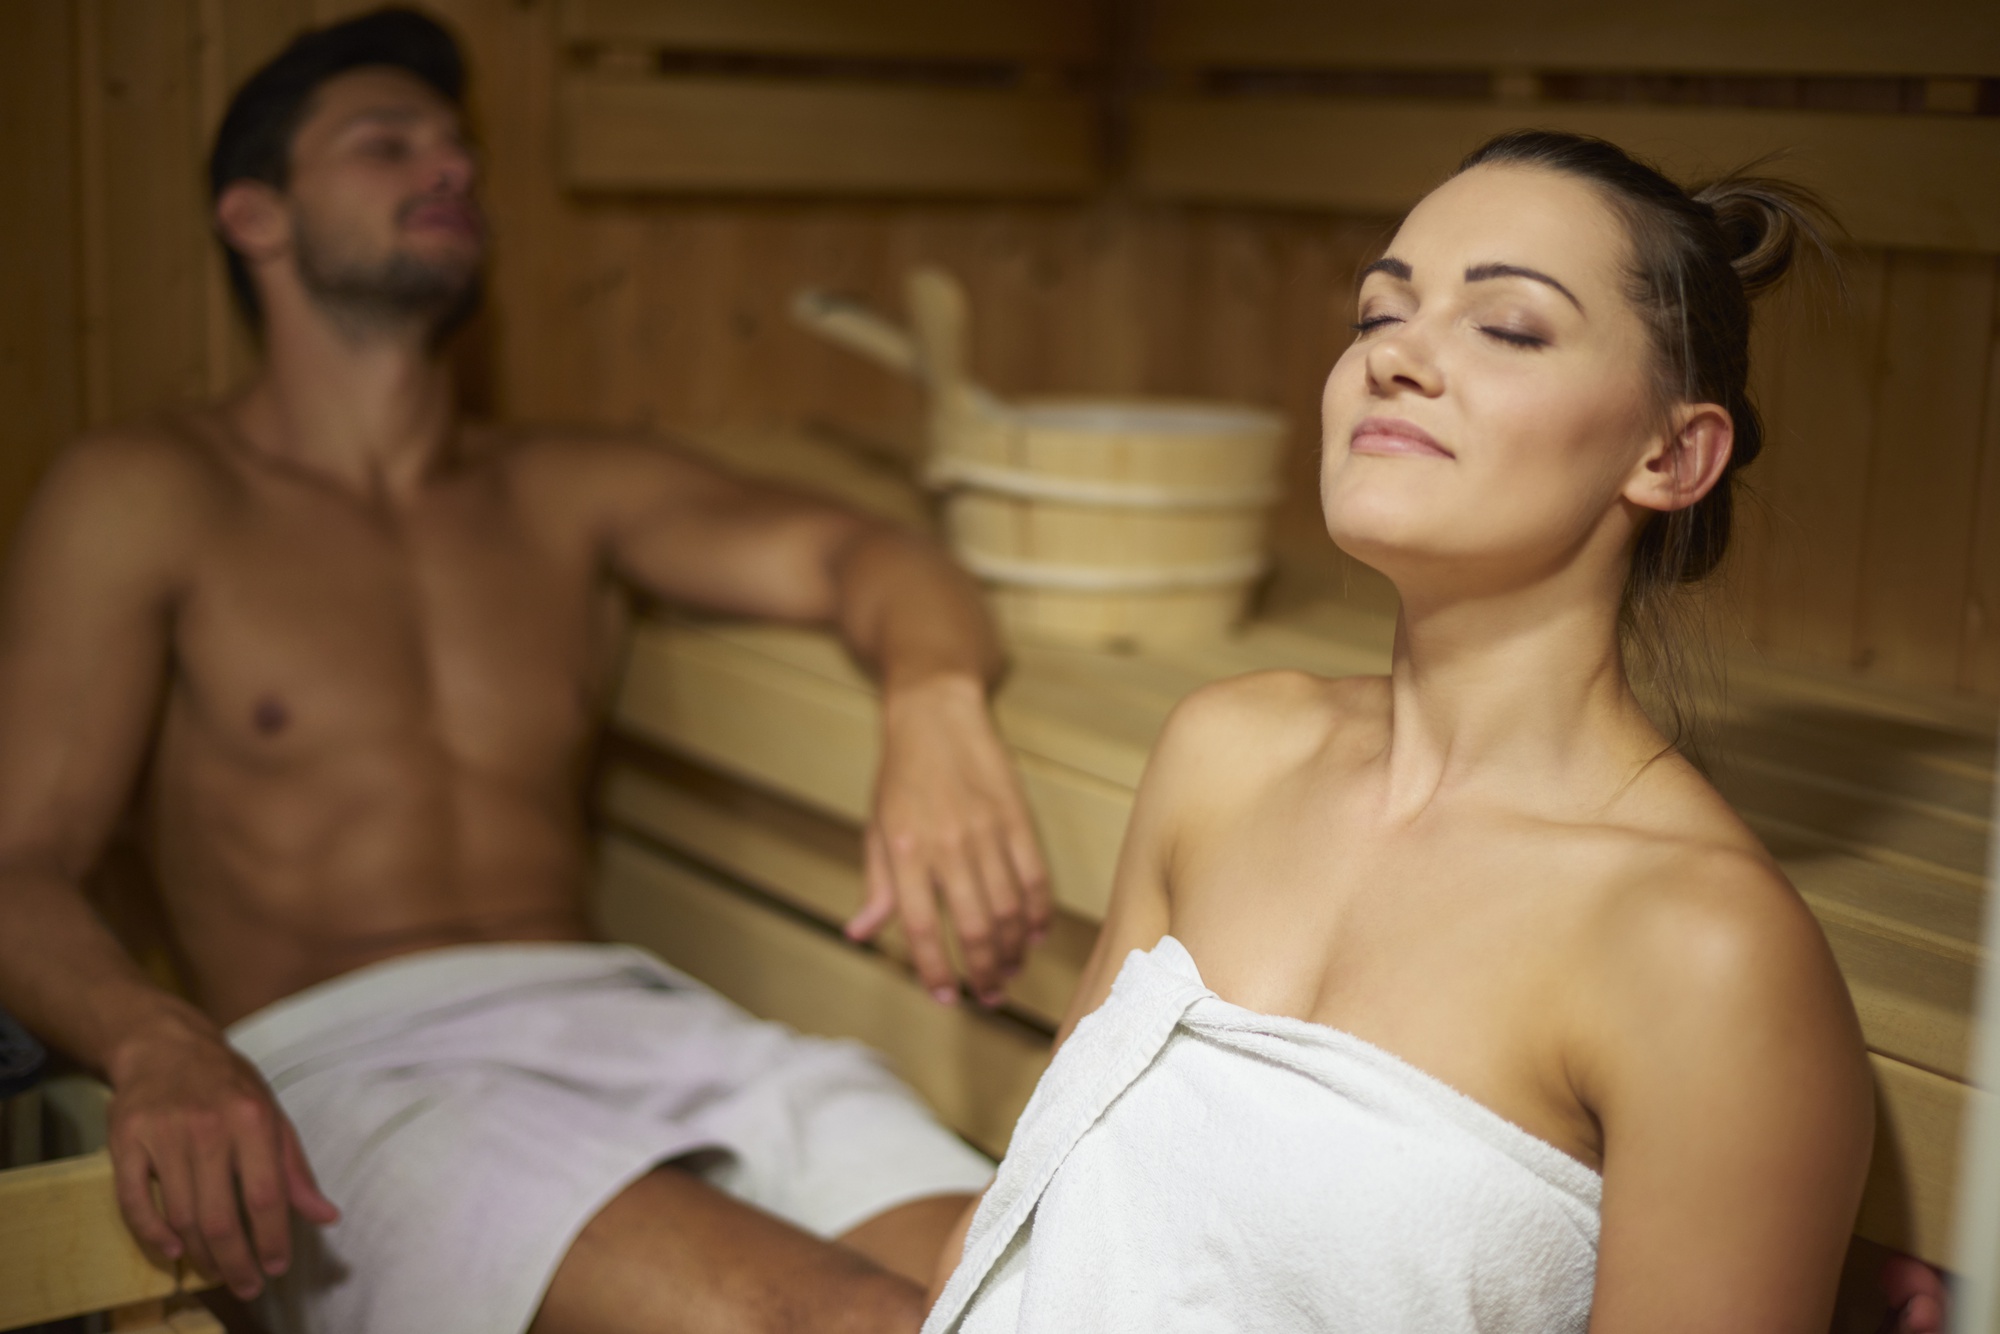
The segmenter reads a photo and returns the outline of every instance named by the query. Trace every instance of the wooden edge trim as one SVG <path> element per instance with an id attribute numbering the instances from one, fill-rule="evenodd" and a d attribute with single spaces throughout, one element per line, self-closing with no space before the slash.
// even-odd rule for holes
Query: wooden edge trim
<path id="1" fill-rule="evenodd" d="M 128 1231 L 117 1207 L 109 1152 L 99 1152 L 0 1172 L 0 1257 L 0 1330 L 57 1320 L 212 1286 L 189 1270 L 163 1268 L 148 1257 Z"/>

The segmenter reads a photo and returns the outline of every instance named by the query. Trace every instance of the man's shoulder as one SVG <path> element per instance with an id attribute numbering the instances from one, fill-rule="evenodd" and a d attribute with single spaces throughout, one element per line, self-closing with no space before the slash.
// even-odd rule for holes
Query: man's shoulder
<path id="1" fill-rule="evenodd" d="M 229 477 L 191 419 L 165 419 L 99 428 L 79 436 L 57 453 L 43 476 L 34 505 L 35 517 L 65 525 L 115 523 L 130 536 L 179 527 L 199 519 L 225 496 Z"/>

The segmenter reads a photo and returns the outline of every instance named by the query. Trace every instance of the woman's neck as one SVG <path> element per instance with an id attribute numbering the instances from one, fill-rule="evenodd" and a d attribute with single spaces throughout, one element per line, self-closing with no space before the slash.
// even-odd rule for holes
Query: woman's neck
<path id="1" fill-rule="evenodd" d="M 1442 795 L 1469 792 L 1503 795 L 1509 803 L 1554 810 L 1599 806 L 1665 743 L 1646 719 L 1624 673 L 1618 639 L 1618 589 L 1579 588 L 1577 576 L 1559 577 L 1523 588 L 1465 598 L 1433 597 L 1406 591 L 1397 630 L 1391 678 L 1391 726 L 1385 755 L 1387 816 L 1414 821 Z"/>

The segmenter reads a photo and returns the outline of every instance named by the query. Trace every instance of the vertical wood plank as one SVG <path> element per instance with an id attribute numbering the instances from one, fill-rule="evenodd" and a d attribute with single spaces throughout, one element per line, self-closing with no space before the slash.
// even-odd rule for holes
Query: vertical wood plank
<path id="1" fill-rule="evenodd" d="M 1870 676 L 1916 686 L 1952 689 L 1957 682 L 1966 595 L 1994 295 L 1994 265 L 1990 257 L 1900 252 L 1890 257 L 1882 366 L 1863 550 L 1858 667 Z"/>
<path id="2" fill-rule="evenodd" d="M 195 27 L 192 0 L 100 0 L 98 40 L 102 63 L 99 85 L 84 95 L 101 103 L 106 305 L 102 333 L 108 385 L 102 402 L 114 420 L 141 417 L 198 397 L 206 388 L 203 280 L 207 236 L 199 172 L 189 160 L 197 112 Z"/>
<path id="3" fill-rule="evenodd" d="M 1989 341 L 1979 481 L 1968 572 L 1965 638 L 1962 646 L 1958 685 L 1961 690 L 1990 699 L 2000 699 L 2000 291 L 1996 291 L 1996 300 Z"/>
<path id="4" fill-rule="evenodd" d="M 75 287 L 77 204 L 75 196 L 75 25 L 71 5 L 40 0 L 0 0 L 0 28 L 8 37 L 0 46 L 0 180 L 7 182 L 8 199 L 0 211 L 0 405 L 0 547 L 4 544 L 46 460 L 80 426 L 79 317 Z"/>
<path id="5" fill-rule="evenodd" d="M 1765 453 L 1743 473 L 1746 549 L 1734 575 L 1749 601 L 1753 639 L 1774 659 L 1839 669 L 1853 667 L 1858 643 L 1864 535 L 1882 358 L 1889 261 L 1881 250 L 1843 256 L 1846 298 L 1793 289 L 1769 309 L 1760 310 L 1753 356 L 1753 390 L 1764 407 L 1767 429 Z"/>

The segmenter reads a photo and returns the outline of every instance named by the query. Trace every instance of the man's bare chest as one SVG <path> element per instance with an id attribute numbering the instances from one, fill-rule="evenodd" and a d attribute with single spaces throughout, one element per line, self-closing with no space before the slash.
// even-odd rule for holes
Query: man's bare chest
<path id="1" fill-rule="evenodd" d="M 436 745 L 497 762 L 569 746 L 587 726 L 608 665 L 604 591 L 586 542 L 549 530 L 493 495 L 451 495 L 403 514 L 374 513 L 336 498 L 280 492 L 251 498 L 212 526 L 177 606 L 172 631 L 176 694 L 194 722 L 215 741 L 279 759 L 373 744 Z"/>

